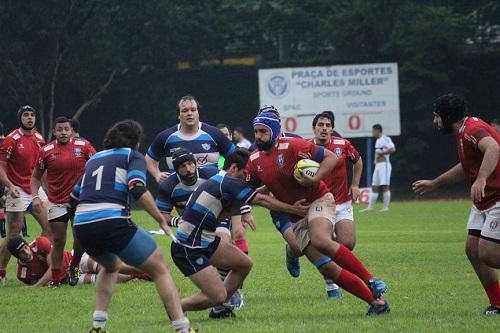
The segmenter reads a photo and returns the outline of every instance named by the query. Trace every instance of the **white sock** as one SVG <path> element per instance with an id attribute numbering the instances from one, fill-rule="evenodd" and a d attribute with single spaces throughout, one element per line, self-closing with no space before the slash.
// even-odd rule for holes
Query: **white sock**
<path id="1" fill-rule="evenodd" d="M 99 326 L 102 328 L 106 328 L 107 324 L 108 315 L 106 311 L 99 310 L 95 310 L 93 314 L 93 325 L 95 326 Z"/>
<path id="2" fill-rule="evenodd" d="M 369 200 L 369 203 L 368 208 L 369 208 L 373 209 L 375 205 L 378 198 L 379 194 L 378 192 L 371 192 Z"/>
<path id="3" fill-rule="evenodd" d="M 384 209 L 388 209 L 391 197 L 391 192 L 389 191 L 385 191 L 387 192 L 383 192 L 383 207 Z"/>
<path id="4" fill-rule="evenodd" d="M 188 318 L 187 317 L 183 317 L 182 319 L 172 321 L 172 324 L 176 332 L 180 332 L 184 333 L 184 332 L 188 333 L 190 328 L 190 322 Z"/>

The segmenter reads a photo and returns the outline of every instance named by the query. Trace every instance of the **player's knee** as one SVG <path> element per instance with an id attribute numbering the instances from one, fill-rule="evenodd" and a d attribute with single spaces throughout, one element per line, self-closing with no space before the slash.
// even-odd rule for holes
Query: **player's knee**
<path id="1" fill-rule="evenodd" d="M 352 251 L 354 249 L 355 245 L 356 242 L 354 238 L 348 237 L 347 237 L 343 239 L 338 238 L 336 241 L 342 244 L 350 250 Z"/>
<path id="2" fill-rule="evenodd" d="M 311 245 L 320 251 L 324 253 L 324 252 L 329 250 L 332 244 L 332 242 L 331 238 L 327 237 L 320 235 L 322 236 L 311 237 Z"/>

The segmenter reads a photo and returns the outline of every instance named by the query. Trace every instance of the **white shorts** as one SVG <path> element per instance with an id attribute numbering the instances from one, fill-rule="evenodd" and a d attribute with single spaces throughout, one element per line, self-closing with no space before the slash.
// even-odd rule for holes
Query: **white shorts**
<path id="1" fill-rule="evenodd" d="M 353 211 L 352 202 L 348 201 L 341 204 L 337 204 L 336 207 L 335 223 L 336 223 L 343 220 L 348 220 L 352 222 L 354 221 L 353 215 Z"/>
<path id="2" fill-rule="evenodd" d="M 79 268 L 82 273 L 97 273 L 97 269 L 98 263 L 94 261 L 91 268 L 90 266 L 89 268 L 89 262 L 90 256 L 86 253 L 84 253 L 81 258 L 79 266 Z"/>
<path id="3" fill-rule="evenodd" d="M 18 189 L 20 196 L 17 198 L 13 198 L 8 192 L 6 196 L 5 209 L 6 212 L 23 212 L 27 211 L 30 206 L 32 202 L 32 195 L 27 193 L 20 188 Z M 41 187 L 38 194 L 42 202 L 43 201 L 48 201 L 47 195 Z"/>
<path id="4" fill-rule="evenodd" d="M 375 168 L 372 179 L 372 186 L 382 186 L 386 185 L 389 186 L 390 184 L 390 180 L 392 168 L 392 166 L 390 163 L 382 162 L 381 163 L 377 163 L 375 164 Z"/>
<path id="5" fill-rule="evenodd" d="M 472 206 L 467 225 L 467 229 L 477 230 L 481 230 L 481 236 L 491 239 L 500 240 L 500 202 L 497 202 L 495 205 L 486 210 L 482 211 L 478 210 L 475 206 Z"/>
<path id="6" fill-rule="evenodd" d="M 67 214 L 67 208 L 65 204 L 59 204 L 53 203 L 49 201 L 48 206 L 48 219 L 49 221 L 55 219 L 64 215 Z"/>

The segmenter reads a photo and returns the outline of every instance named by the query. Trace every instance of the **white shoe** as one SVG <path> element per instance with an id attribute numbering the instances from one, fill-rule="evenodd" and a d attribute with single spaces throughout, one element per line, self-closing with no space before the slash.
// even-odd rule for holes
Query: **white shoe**
<path id="1" fill-rule="evenodd" d="M 385 207 L 381 209 L 380 208 L 379 212 L 385 212 L 389 211 L 389 208 L 387 207 Z"/>
<path id="2" fill-rule="evenodd" d="M 360 212 L 364 212 L 373 211 L 373 208 L 368 207 L 366 208 L 359 211 Z"/>

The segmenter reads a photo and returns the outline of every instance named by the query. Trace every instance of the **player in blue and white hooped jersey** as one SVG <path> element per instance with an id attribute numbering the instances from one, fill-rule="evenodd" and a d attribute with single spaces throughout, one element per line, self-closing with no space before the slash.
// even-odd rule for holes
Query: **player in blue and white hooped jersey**
<path id="1" fill-rule="evenodd" d="M 179 120 L 179 124 L 164 130 L 158 134 L 147 151 L 146 158 L 148 170 L 158 183 L 163 182 L 174 170 L 172 162 L 172 155 L 174 151 L 180 148 L 185 148 L 192 152 L 196 159 L 197 165 L 201 167 L 208 166 L 212 166 L 216 167 L 220 156 L 225 156 L 237 149 L 234 145 L 220 130 L 215 127 L 199 121 L 199 104 L 194 97 L 189 95 L 181 98 L 178 102 L 176 107 Z M 159 162 L 161 158 L 166 158 L 166 163 L 168 168 L 168 172 L 161 172 L 159 168 Z"/>
<path id="2" fill-rule="evenodd" d="M 130 214 L 131 197 L 139 202 L 144 208 L 160 225 L 167 235 L 171 235 L 171 231 L 163 217 L 155 205 L 153 198 L 146 187 L 146 163 L 143 155 L 136 151 L 143 131 L 140 124 L 132 120 L 126 120 L 117 123 L 107 131 L 104 143 L 105 150 L 96 154 L 87 162 L 81 182 L 75 186 L 73 197 L 79 200 L 74 219 L 74 233 L 86 252 L 103 267 L 96 282 L 96 304 L 93 316 L 93 327 L 91 332 L 100 332 L 105 330 L 107 325 L 107 309 L 118 272 L 123 263 L 136 267 L 150 275 L 156 284 L 158 292 L 176 331 L 183 332 L 191 332 L 189 320 L 183 314 L 179 297 L 175 284 L 166 265 L 163 255 L 150 235 L 132 222 Z"/>
<path id="3" fill-rule="evenodd" d="M 293 205 L 288 205 L 268 195 L 258 193 L 244 183 L 247 173 L 245 168 L 249 155 L 246 150 L 238 150 L 226 157 L 223 170 L 203 183 L 193 192 L 179 221 L 176 236 L 180 243 L 172 243 L 171 252 L 174 262 L 184 275 L 189 277 L 201 291 L 182 299 L 182 306 L 184 311 L 193 311 L 205 309 L 226 302 L 229 298 L 243 282 L 253 266 L 250 258 L 233 245 L 227 242 L 222 242 L 216 234 L 216 230 L 219 220 L 238 213 L 245 215 L 249 214 L 251 210 L 240 210 L 241 206 L 247 204 L 257 204 L 272 209 L 276 209 L 294 214 L 304 215 L 308 207 L 299 202 Z M 228 268 L 230 271 L 223 283 L 211 266 Z M 219 317 L 232 316 L 232 310 L 228 307 L 226 313 L 219 313 Z"/>

